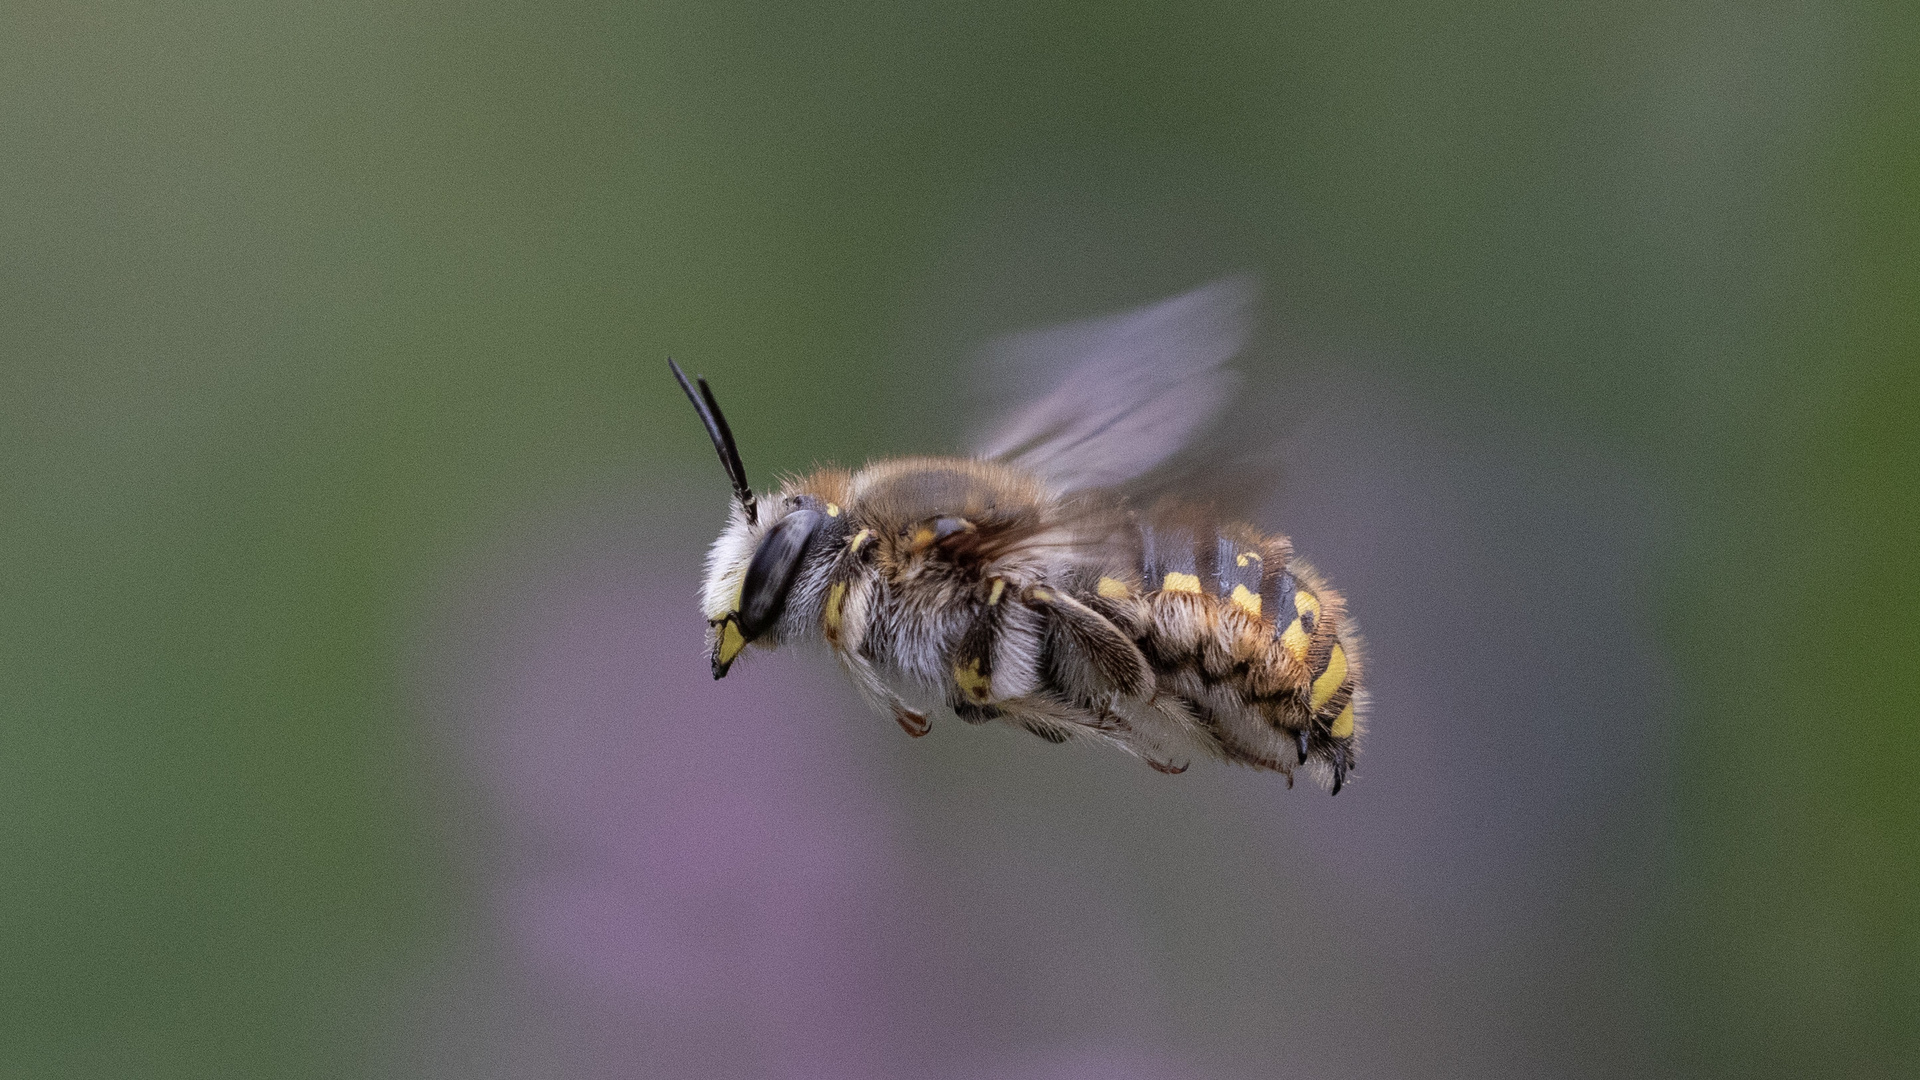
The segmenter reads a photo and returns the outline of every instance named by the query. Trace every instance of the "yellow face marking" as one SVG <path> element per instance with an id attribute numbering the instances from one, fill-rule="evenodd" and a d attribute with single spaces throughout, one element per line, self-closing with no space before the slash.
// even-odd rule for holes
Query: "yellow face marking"
<path id="1" fill-rule="evenodd" d="M 1035 588 L 1030 590 L 1030 596 L 1043 602 L 1052 602 L 1055 598 L 1054 594 L 1050 591 L 1042 588 Z"/>
<path id="2" fill-rule="evenodd" d="M 1174 592 L 1201 593 L 1200 581 L 1197 575 L 1177 572 L 1171 572 L 1165 575 L 1162 587 L 1163 591 Z"/>
<path id="3" fill-rule="evenodd" d="M 1300 590 L 1295 593 L 1295 602 L 1296 610 L 1303 616 L 1311 616 L 1317 619 L 1321 611 L 1321 605 L 1317 598 L 1311 593 L 1304 590 Z"/>
<path id="4" fill-rule="evenodd" d="M 1328 667 L 1314 682 L 1311 689 L 1310 708 L 1316 711 L 1328 701 L 1346 678 L 1348 666 L 1343 647 L 1335 644 L 1328 659 Z"/>
<path id="5" fill-rule="evenodd" d="M 997 578 L 993 580 L 988 600 L 988 606 L 992 606 L 997 605 L 1003 594 L 1005 589 L 1005 580 Z"/>
<path id="6" fill-rule="evenodd" d="M 1256 617 L 1260 615 L 1262 603 L 1262 597 L 1248 590 L 1244 584 L 1236 584 L 1230 596 L 1231 603 Z"/>
<path id="7" fill-rule="evenodd" d="M 916 551 L 922 550 L 932 544 L 934 537 L 934 532 L 931 528 L 922 526 L 913 533 L 910 541 L 912 549 Z"/>
<path id="8" fill-rule="evenodd" d="M 1301 620 L 1296 618 L 1281 635 L 1280 639 L 1284 647 L 1293 655 L 1296 660 L 1303 660 L 1310 641 L 1303 627 Z"/>
<path id="9" fill-rule="evenodd" d="M 968 661 L 966 665 L 954 664 L 953 675 L 956 684 L 969 699 L 978 703 L 983 703 L 989 700 L 991 691 L 990 678 L 980 672 L 981 660 L 977 657 Z"/>
<path id="10" fill-rule="evenodd" d="M 1262 556 L 1256 552 L 1243 552 L 1236 555 L 1236 565 L 1240 567 L 1246 567 L 1250 561 L 1263 561 Z"/>
<path id="11" fill-rule="evenodd" d="M 842 620 L 843 608 L 847 587 L 846 583 L 840 582 L 831 587 L 825 610 L 825 622 L 830 637 L 837 636 Z"/>
<path id="12" fill-rule="evenodd" d="M 723 667 L 732 663 L 747 644 L 734 619 L 728 618 L 722 625 L 718 656 L 718 663 Z"/>
<path id="13" fill-rule="evenodd" d="M 835 503 L 829 501 L 826 505 L 826 513 L 829 518 L 833 518 L 838 517 L 841 512 L 841 508 Z"/>
<path id="14" fill-rule="evenodd" d="M 1102 597 L 1116 599 L 1124 599 L 1130 595 L 1130 591 L 1126 583 L 1118 579 L 1111 577 L 1102 576 L 1097 583 L 1097 593 Z"/>
<path id="15" fill-rule="evenodd" d="M 1335 738 L 1347 738 L 1353 734 L 1355 723 L 1354 706 L 1350 701 L 1333 722 L 1330 728 L 1330 734 Z"/>
<path id="16" fill-rule="evenodd" d="M 849 543 L 849 551 L 857 553 L 861 548 L 873 535 L 871 530 L 867 529 L 863 529 L 856 533 Z"/>

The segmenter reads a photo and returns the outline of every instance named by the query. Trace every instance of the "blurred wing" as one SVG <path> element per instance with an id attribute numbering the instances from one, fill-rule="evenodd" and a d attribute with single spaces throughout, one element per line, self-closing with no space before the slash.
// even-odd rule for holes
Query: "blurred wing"
<path id="1" fill-rule="evenodd" d="M 995 426 L 974 447 L 977 456 L 1001 460 L 1033 471 L 1067 491 L 1116 486 L 1156 468 L 1179 452 L 1226 404 L 1238 377 L 1224 365 L 1246 344 L 1257 289 L 1250 275 L 1222 278 L 1183 294 L 1132 311 L 1012 336 L 988 346 L 983 363 L 1001 377 L 1045 386 L 1042 395 Z"/>

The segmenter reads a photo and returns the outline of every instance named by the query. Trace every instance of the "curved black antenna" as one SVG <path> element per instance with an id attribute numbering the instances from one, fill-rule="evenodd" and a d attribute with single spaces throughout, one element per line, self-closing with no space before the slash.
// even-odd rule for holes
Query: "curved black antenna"
<path id="1" fill-rule="evenodd" d="M 698 378 L 699 392 L 673 359 L 669 358 L 668 363 L 679 384 L 694 406 L 704 424 L 731 482 L 736 499 L 740 502 L 750 524 L 757 524 L 757 509 L 755 497 L 750 487 L 731 431 L 705 378 Z"/>

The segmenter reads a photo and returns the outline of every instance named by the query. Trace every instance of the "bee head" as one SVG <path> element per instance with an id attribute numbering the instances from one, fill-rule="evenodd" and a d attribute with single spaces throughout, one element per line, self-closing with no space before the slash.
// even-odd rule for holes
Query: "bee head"
<path id="1" fill-rule="evenodd" d="M 807 626 L 809 618 L 817 620 L 826 578 L 838 546 L 831 540 L 844 532 L 846 519 L 838 505 L 813 494 L 789 493 L 763 508 L 749 487 L 733 436 L 704 377 L 692 383 L 671 359 L 670 368 L 701 417 L 732 484 L 733 504 L 727 525 L 709 552 L 702 606 L 709 625 L 708 642 L 714 678 L 721 678 L 748 643 L 764 637 L 772 644 L 781 638 L 781 627 Z"/>

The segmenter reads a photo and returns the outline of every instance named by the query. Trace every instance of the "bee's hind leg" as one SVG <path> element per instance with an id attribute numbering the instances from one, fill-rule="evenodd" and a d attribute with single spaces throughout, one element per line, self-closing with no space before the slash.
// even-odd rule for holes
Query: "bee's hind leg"
<path id="1" fill-rule="evenodd" d="M 1123 748 L 1159 772 L 1170 775 L 1186 772 L 1197 750 L 1203 756 L 1218 755 L 1207 742 L 1208 737 L 1177 695 L 1168 693 L 1148 698 L 1118 698 L 1111 709 L 1120 726 L 1115 739 Z"/>
<path id="2" fill-rule="evenodd" d="M 1124 721 L 1106 710 L 1097 712 L 1046 692 L 999 703 L 993 714 L 1011 725 L 1056 745 L 1084 739 L 1107 742 L 1124 746 Z"/>

